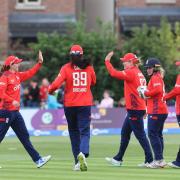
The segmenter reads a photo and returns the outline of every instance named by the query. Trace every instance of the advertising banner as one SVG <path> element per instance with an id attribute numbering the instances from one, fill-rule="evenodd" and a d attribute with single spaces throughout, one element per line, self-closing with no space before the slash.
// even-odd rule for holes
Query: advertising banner
<path id="1" fill-rule="evenodd" d="M 68 136 L 68 128 L 66 119 L 64 114 L 64 110 L 63 109 L 51 110 L 29 109 L 24 109 L 22 110 L 21 111 L 22 115 L 24 118 L 27 128 L 31 135 L 39 136 L 42 135 L 57 135 Z M 107 108 L 109 109 L 101 108 L 92 108 L 91 119 L 91 134 L 94 135 L 107 135 L 120 134 L 121 128 L 126 115 L 126 110 L 123 108 Z M 164 131 L 164 133 L 180 133 L 180 129 L 178 126 L 176 117 L 175 108 L 173 107 L 169 107 L 169 114 L 165 124 Z M 8 132 L 7 136 L 15 135 L 11 128 Z M 147 127 L 147 119 L 144 119 L 145 129 L 146 131 Z"/>

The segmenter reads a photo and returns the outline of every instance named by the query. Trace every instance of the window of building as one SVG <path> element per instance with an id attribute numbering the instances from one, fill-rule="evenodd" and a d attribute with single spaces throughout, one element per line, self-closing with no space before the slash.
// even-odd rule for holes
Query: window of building
<path id="1" fill-rule="evenodd" d="M 151 4 L 149 3 L 156 4 L 175 4 L 176 2 L 176 0 L 146 0 L 146 3 L 148 3 Z"/>
<path id="2" fill-rule="evenodd" d="M 16 3 L 16 9 L 44 9 L 44 6 L 42 6 L 42 0 L 17 0 Z"/>

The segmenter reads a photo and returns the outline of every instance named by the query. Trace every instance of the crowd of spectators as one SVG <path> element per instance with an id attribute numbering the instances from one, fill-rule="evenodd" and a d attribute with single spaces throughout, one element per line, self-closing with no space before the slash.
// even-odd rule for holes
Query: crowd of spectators
<path id="1" fill-rule="evenodd" d="M 30 81 L 31 82 L 27 85 L 21 86 L 21 107 L 28 108 L 32 108 L 51 109 L 55 109 L 63 107 L 63 92 L 64 94 L 63 88 L 62 88 L 57 91 L 56 91 L 54 95 L 48 95 L 48 91 L 49 81 L 45 77 L 39 85 L 38 82 L 34 80 Z"/>
<path id="2" fill-rule="evenodd" d="M 38 84 L 38 82 L 34 80 L 30 81 L 30 83 L 29 84 L 25 86 L 21 86 L 21 107 L 27 108 L 31 108 L 50 109 L 55 109 L 62 108 L 63 106 L 64 88 L 63 86 L 55 92 L 56 93 L 52 95 L 48 95 L 48 89 L 49 83 L 48 79 L 44 78 L 41 83 Z M 103 94 L 102 98 L 100 102 L 96 100 L 94 103 L 94 106 L 100 108 L 106 108 L 121 107 L 125 107 L 125 101 L 124 97 L 121 97 L 119 101 L 115 101 L 112 96 L 113 93 L 111 91 L 107 90 L 105 90 Z M 168 105 L 174 105 L 174 101 L 170 101 L 169 103 L 168 101 Z"/>
<path id="3" fill-rule="evenodd" d="M 36 82 L 38 81 L 32 80 L 26 85 L 21 86 L 21 107 L 26 108 L 32 108 L 49 109 L 53 109 L 62 108 L 63 106 L 64 88 L 63 86 L 54 93 L 56 94 L 50 95 L 48 94 L 48 90 L 49 82 L 47 78 L 43 78 L 45 79 L 42 79 L 41 83 Z M 99 108 L 107 108 L 120 107 L 124 107 L 125 105 L 125 101 L 123 96 L 118 102 L 115 102 L 111 94 L 112 94 L 109 90 L 105 90 L 103 94 L 102 100 L 99 102 L 100 101 L 95 101 L 95 106 Z"/>

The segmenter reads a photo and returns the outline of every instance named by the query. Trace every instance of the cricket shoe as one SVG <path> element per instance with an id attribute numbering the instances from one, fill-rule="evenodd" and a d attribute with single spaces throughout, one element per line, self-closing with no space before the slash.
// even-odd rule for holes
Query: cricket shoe
<path id="1" fill-rule="evenodd" d="M 148 164 L 147 165 L 146 167 L 148 168 L 155 169 L 159 168 L 155 162 L 154 160 L 153 162 L 152 162 Z"/>
<path id="2" fill-rule="evenodd" d="M 78 161 L 78 163 L 74 165 L 73 170 L 74 171 L 80 171 L 80 163 Z"/>
<path id="3" fill-rule="evenodd" d="M 154 168 L 152 169 L 159 168 L 164 168 L 167 164 L 163 159 L 161 160 L 155 160 L 151 163 L 148 163 L 150 164 L 146 166 L 149 168 Z"/>
<path id="4" fill-rule="evenodd" d="M 156 160 L 155 162 L 158 167 L 163 168 L 168 165 L 167 164 L 163 159 L 161 160 Z"/>
<path id="5" fill-rule="evenodd" d="M 169 162 L 168 165 L 169 166 L 173 168 L 175 168 L 179 169 L 180 167 L 180 163 L 179 163 L 175 161 L 171 162 Z"/>
<path id="6" fill-rule="evenodd" d="M 80 170 L 83 171 L 87 171 L 87 164 L 85 156 L 81 151 L 78 156 L 78 160 L 80 164 Z"/>
<path id="7" fill-rule="evenodd" d="M 37 166 L 37 168 L 41 168 L 43 166 L 51 159 L 51 155 L 47 155 L 49 156 L 42 157 L 37 161 L 35 162 Z"/>
<path id="8" fill-rule="evenodd" d="M 141 168 L 145 167 L 148 167 L 149 163 L 148 162 L 144 163 L 144 162 L 140 164 L 138 164 L 138 167 L 143 167 Z"/>
<path id="9" fill-rule="evenodd" d="M 121 166 L 122 165 L 122 161 L 118 161 L 113 158 L 106 157 L 105 160 L 109 163 L 114 166 Z"/>

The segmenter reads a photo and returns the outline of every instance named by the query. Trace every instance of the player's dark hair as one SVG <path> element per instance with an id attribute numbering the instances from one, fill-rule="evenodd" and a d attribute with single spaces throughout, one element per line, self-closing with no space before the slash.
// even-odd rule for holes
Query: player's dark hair
<path id="1" fill-rule="evenodd" d="M 88 58 L 83 58 L 83 56 L 82 55 L 74 56 L 71 55 L 71 59 L 72 65 L 78 66 L 80 69 L 84 69 L 89 66 L 91 65 L 91 60 Z"/>
<path id="2" fill-rule="evenodd" d="M 3 65 L 1 68 L 0 73 L 0 75 L 1 77 L 4 72 L 9 70 L 10 68 L 9 64 L 8 66 Z"/>

